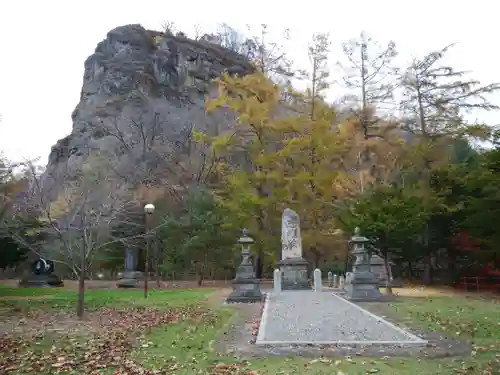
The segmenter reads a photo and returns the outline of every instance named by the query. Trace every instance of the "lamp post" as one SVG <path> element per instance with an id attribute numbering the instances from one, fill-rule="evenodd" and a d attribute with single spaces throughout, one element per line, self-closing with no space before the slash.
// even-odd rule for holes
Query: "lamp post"
<path id="1" fill-rule="evenodd" d="M 146 238 L 145 259 L 144 282 L 144 298 L 147 298 L 148 294 L 148 289 L 149 267 L 149 251 L 150 243 L 151 221 L 151 217 L 155 210 L 155 206 L 152 204 L 146 204 L 144 207 L 145 216 L 146 232 Z"/>

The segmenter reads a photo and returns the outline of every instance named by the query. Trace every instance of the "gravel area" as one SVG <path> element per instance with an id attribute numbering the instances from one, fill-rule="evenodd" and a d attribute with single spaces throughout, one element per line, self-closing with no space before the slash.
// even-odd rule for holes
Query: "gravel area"
<path id="1" fill-rule="evenodd" d="M 363 341 L 367 344 L 381 342 L 426 345 L 422 340 L 410 333 L 397 328 L 384 320 L 369 313 L 365 310 L 335 295 L 330 291 L 319 292 L 307 291 L 292 291 L 275 294 L 269 294 L 256 344 L 294 344 L 315 344 L 340 342 L 345 343 L 352 343 Z"/>
<path id="2" fill-rule="evenodd" d="M 321 345 L 300 345 L 296 344 L 284 345 L 258 345 L 252 344 L 253 339 L 252 332 L 252 324 L 260 317 L 261 303 L 249 304 L 231 304 L 231 308 L 235 310 L 236 314 L 230 323 L 214 343 L 213 350 L 240 359 L 247 359 L 277 356 L 299 356 L 311 358 L 336 358 L 348 356 L 379 357 L 377 358 L 394 357 L 439 358 L 469 355 L 472 349 L 470 343 L 449 337 L 444 337 L 434 332 L 427 332 L 408 326 L 407 322 L 390 315 L 391 309 L 387 303 L 373 302 L 361 304 L 364 308 L 379 316 L 386 316 L 391 322 L 403 327 L 422 338 L 428 340 L 428 344 L 423 346 L 418 345 L 389 345 L 385 344 L 379 345 L 347 344 Z"/>

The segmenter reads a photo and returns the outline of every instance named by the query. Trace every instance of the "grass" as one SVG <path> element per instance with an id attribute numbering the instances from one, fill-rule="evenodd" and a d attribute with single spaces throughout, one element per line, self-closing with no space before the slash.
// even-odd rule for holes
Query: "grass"
<path id="1" fill-rule="evenodd" d="M 154 328 L 149 334 L 144 337 L 142 345 L 139 345 L 132 355 L 133 358 L 146 366 L 146 367 L 155 369 L 164 368 L 166 364 L 172 370 L 176 369 L 175 374 L 188 374 L 201 373 L 198 371 L 207 371 L 222 363 L 231 363 L 235 360 L 221 358 L 214 353 L 211 349 L 213 342 L 217 337 L 225 322 L 231 319 L 233 312 L 227 308 L 218 310 L 217 319 L 213 325 L 199 324 L 195 324 L 191 321 L 183 322 L 170 327 L 170 326 Z M 200 372 L 204 374 L 209 372 Z"/>
<path id="2" fill-rule="evenodd" d="M 103 307 L 139 307 L 143 306 L 156 307 L 170 307 L 196 303 L 203 299 L 214 290 L 209 289 L 199 290 L 183 290 L 161 291 L 153 290 L 149 291 L 148 298 L 144 298 L 143 291 L 135 289 L 99 289 L 95 290 L 88 290 L 85 294 L 85 306 L 87 310 L 96 310 Z M 77 291 L 63 289 L 49 288 L 8 288 L 0 285 L 0 307 L 29 308 L 52 309 L 57 309 L 68 310 L 76 307 L 77 297 Z M 38 297 L 36 298 L 24 298 L 20 299 L 15 297 Z"/>
<path id="3" fill-rule="evenodd" d="M 372 373 L 402 375 L 473 374 L 500 374 L 500 367 L 494 367 L 500 355 L 500 306 L 498 302 L 458 296 L 408 297 L 402 301 L 391 304 L 387 309 L 387 315 L 398 321 L 450 336 L 473 341 L 474 352 L 466 358 L 453 358 L 420 360 L 408 358 L 382 358 L 343 357 L 332 359 L 309 359 L 297 357 L 273 357 L 244 361 L 218 355 L 212 349 L 214 342 L 229 323 L 234 312 L 231 308 L 210 307 L 205 300 L 213 290 L 196 290 L 152 291 L 147 301 L 139 290 L 91 290 L 86 293 L 87 306 L 94 310 L 103 307 L 132 307 L 179 308 L 199 308 L 207 312 L 202 315 L 193 314 L 172 324 L 158 326 L 140 332 L 128 357 L 147 368 L 168 370 L 173 374 L 248 374 L 252 375 L 277 374 L 368 374 Z M 0 287 L 0 305 L 15 306 L 24 308 L 63 309 L 74 308 L 77 292 L 57 289 L 10 289 Z M 49 339 L 49 345 L 40 343 L 38 350 L 47 351 L 51 347 Z M 102 370 L 102 374 L 113 374 L 113 369 Z M 16 297 L 43 296 L 45 297 L 16 299 Z M 36 372 L 17 373 L 28 375 Z"/>

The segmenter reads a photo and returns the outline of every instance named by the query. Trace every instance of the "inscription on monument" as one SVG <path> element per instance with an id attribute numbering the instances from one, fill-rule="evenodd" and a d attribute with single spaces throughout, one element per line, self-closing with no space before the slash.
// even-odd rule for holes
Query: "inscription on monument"
<path id="1" fill-rule="evenodd" d="M 298 259 L 302 258 L 302 243 L 300 229 L 300 220 L 298 214 L 294 211 L 288 208 L 284 210 L 282 218 L 282 259 L 288 259 L 293 258 Z"/>

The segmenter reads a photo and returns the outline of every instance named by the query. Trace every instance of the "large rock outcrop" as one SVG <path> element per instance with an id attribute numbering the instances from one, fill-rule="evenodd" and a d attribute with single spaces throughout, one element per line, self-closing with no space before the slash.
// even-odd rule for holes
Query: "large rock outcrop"
<path id="1" fill-rule="evenodd" d="M 253 69 L 251 64 L 242 56 L 207 40 L 194 41 L 182 35 L 174 35 L 147 30 L 139 25 L 127 25 L 110 30 L 105 39 L 97 45 L 94 53 L 85 62 L 85 71 L 80 101 L 72 114 L 73 126 L 71 134 L 60 140 L 52 147 L 46 173 L 68 179 L 79 170 L 94 149 L 106 155 L 116 172 L 130 177 L 148 174 L 144 170 L 158 167 L 158 162 L 172 162 L 182 150 L 192 128 L 215 133 L 232 122 L 228 113 L 219 113 L 207 116 L 204 110 L 205 97 L 211 92 L 211 81 L 223 72 L 240 75 L 250 73 Z"/>

